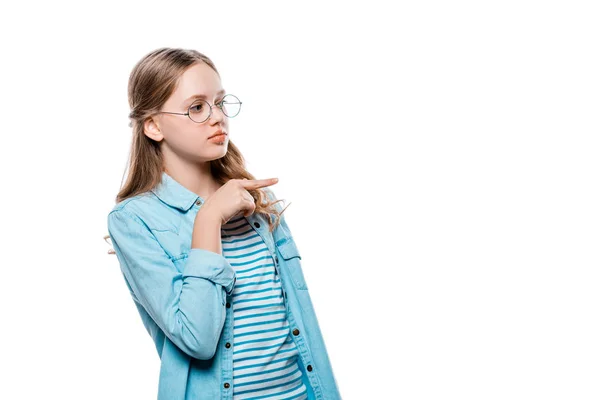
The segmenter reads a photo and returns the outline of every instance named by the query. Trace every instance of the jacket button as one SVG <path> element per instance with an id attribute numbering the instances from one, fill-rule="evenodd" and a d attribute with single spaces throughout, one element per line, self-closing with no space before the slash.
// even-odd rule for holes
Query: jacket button
<path id="1" fill-rule="evenodd" d="M 196 199 L 196 203 L 194 204 L 199 205 L 201 204 L 201 200 L 198 199 L 197 201 Z"/>
<path id="2" fill-rule="evenodd" d="M 280 262 L 278 261 L 278 257 L 276 254 L 275 259 L 276 263 Z"/>
<path id="3" fill-rule="evenodd" d="M 225 345 L 226 348 L 230 348 L 231 346 L 230 342 L 227 342 Z"/>
<path id="4" fill-rule="evenodd" d="M 229 302 L 227 302 L 226 305 L 227 308 L 230 308 L 231 306 Z"/>
<path id="5" fill-rule="evenodd" d="M 294 329 L 292 333 L 296 336 L 299 335 L 299 331 L 298 329 Z"/>
<path id="6" fill-rule="evenodd" d="M 311 369 L 313 369 L 311 365 L 309 364 L 307 367 L 307 369 L 309 372 L 313 370 Z"/>
<path id="7" fill-rule="evenodd" d="M 230 384 L 226 382 L 225 384 L 224 382 L 224 387 L 227 388 L 231 387 L 230 386 Z"/>
<path id="8" fill-rule="evenodd" d="M 260 227 L 260 224 L 258 222 L 254 222 L 254 226 L 258 228 Z"/>

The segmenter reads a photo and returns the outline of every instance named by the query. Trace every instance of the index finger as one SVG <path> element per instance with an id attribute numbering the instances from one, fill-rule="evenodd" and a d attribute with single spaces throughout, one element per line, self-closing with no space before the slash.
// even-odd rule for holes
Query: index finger
<path id="1" fill-rule="evenodd" d="M 277 183 L 278 182 L 278 178 L 271 178 L 269 179 L 265 179 L 253 180 L 243 179 L 241 182 L 244 188 L 254 189 L 269 186 Z"/>

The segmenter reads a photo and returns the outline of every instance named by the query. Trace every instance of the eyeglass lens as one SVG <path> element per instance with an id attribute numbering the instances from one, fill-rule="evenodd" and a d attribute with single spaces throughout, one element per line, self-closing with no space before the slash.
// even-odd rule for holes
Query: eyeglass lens
<path id="1" fill-rule="evenodd" d="M 241 101 L 235 96 L 230 94 L 226 94 L 221 101 L 216 103 L 215 106 L 220 107 L 225 115 L 230 118 L 235 117 L 240 112 L 241 106 Z M 203 122 L 209 118 L 211 110 L 209 103 L 203 100 L 197 100 L 189 107 L 189 115 L 192 120 L 196 122 Z"/>

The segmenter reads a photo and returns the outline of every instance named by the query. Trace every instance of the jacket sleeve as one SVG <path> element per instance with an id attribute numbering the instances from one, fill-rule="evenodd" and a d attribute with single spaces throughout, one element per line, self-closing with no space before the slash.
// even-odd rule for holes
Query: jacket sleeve
<path id="1" fill-rule="evenodd" d="M 170 340 L 189 356 L 200 359 L 211 359 L 215 353 L 225 319 L 225 293 L 232 294 L 236 279 L 235 272 L 227 260 L 220 254 L 203 249 L 191 248 L 181 273 L 150 230 L 138 216 L 121 209 L 110 211 L 108 218 L 108 230 L 122 271 L 137 300 Z"/>

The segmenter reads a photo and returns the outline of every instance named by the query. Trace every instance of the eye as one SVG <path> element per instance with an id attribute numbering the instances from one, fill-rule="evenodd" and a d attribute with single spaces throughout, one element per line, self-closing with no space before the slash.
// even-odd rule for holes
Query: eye
<path id="1" fill-rule="evenodd" d="M 202 110 L 203 104 L 201 101 L 200 103 L 194 104 L 190 106 L 190 111 L 194 112 L 198 112 Z"/>

